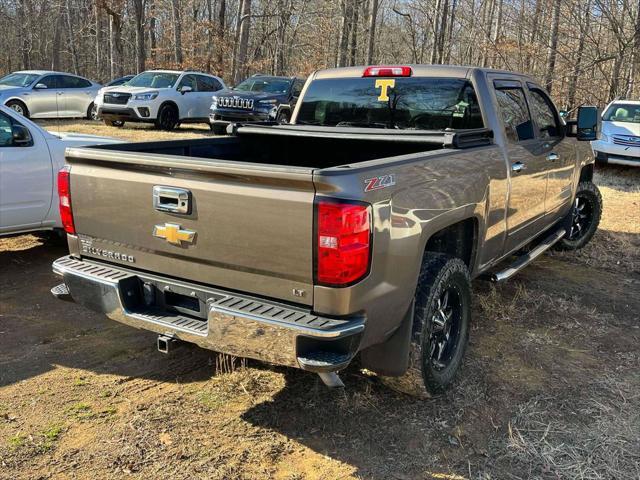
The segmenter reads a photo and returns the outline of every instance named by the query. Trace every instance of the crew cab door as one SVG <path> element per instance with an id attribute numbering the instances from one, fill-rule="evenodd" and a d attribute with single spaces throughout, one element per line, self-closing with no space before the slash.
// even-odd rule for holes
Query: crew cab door
<path id="1" fill-rule="evenodd" d="M 503 125 L 505 148 L 508 164 L 510 187 L 506 218 L 507 225 L 506 252 L 517 248 L 537 234 L 541 229 L 545 213 L 545 203 L 547 183 L 548 161 L 541 143 L 535 136 L 534 126 L 523 86 L 519 80 L 493 80 L 497 111 Z"/>
<path id="2" fill-rule="evenodd" d="M 45 139 L 35 129 L 30 129 L 31 141 L 21 145 L 16 145 L 13 140 L 12 129 L 15 124 L 25 126 L 4 112 L 0 112 L 0 233 L 6 233 L 39 227 L 49 211 L 51 205 L 53 186 L 53 176 L 50 155 Z"/>
<path id="3" fill-rule="evenodd" d="M 574 143 L 565 138 L 563 127 L 556 109 L 552 102 L 543 89 L 533 83 L 527 83 L 531 109 L 536 131 L 536 136 L 540 144 L 540 149 L 547 162 L 548 177 L 545 204 L 545 210 L 548 217 L 547 222 L 551 223 L 557 219 L 560 209 L 571 201 L 572 194 L 573 176 L 576 160 L 576 151 Z"/>

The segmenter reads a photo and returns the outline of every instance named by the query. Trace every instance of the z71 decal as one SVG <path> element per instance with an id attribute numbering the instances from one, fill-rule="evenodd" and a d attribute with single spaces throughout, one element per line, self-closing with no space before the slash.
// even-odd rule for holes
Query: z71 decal
<path id="1" fill-rule="evenodd" d="M 395 178 L 395 174 L 389 174 L 367 179 L 365 181 L 365 186 L 364 191 L 368 192 L 385 188 L 392 186 L 396 184 Z"/>

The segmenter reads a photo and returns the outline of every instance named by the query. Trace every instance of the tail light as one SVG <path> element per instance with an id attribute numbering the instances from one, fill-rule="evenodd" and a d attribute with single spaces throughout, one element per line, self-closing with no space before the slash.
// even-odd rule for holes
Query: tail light
<path id="1" fill-rule="evenodd" d="M 328 286 L 343 287 L 354 283 L 361 279 L 368 273 L 370 264 L 371 220 L 371 208 L 368 204 L 339 202 L 330 200 L 320 200 L 316 205 L 316 260 L 315 271 L 317 284 Z"/>
<path id="2" fill-rule="evenodd" d="M 59 206 L 60 215 L 64 231 L 70 234 L 74 234 L 76 233 L 73 216 L 71 200 L 70 183 L 70 166 L 66 165 L 58 172 L 58 177 L 57 182 L 58 186 Z"/>
<path id="3" fill-rule="evenodd" d="M 412 71 L 411 67 L 407 66 L 369 66 L 364 70 L 363 77 L 409 77 L 412 75 Z"/>

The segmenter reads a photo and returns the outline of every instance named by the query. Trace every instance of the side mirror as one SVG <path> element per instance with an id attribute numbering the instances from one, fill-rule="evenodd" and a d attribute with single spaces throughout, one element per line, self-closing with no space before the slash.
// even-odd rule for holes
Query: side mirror
<path id="1" fill-rule="evenodd" d="M 43 83 L 39 83 L 34 86 L 34 89 L 38 90 L 41 89 L 45 89 L 49 88 Z"/>
<path id="2" fill-rule="evenodd" d="M 184 95 L 185 93 L 193 91 L 192 87 L 188 86 L 183 86 L 180 88 L 180 92 Z"/>
<path id="3" fill-rule="evenodd" d="M 21 125 L 12 125 L 12 145 L 17 147 L 21 147 L 28 146 L 32 145 L 32 138 L 28 129 Z"/>
<path id="4" fill-rule="evenodd" d="M 592 141 L 597 139 L 601 130 L 601 115 L 599 109 L 593 106 L 584 106 L 578 108 L 578 115 L 576 125 L 576 136 L 578 141 Z"/>

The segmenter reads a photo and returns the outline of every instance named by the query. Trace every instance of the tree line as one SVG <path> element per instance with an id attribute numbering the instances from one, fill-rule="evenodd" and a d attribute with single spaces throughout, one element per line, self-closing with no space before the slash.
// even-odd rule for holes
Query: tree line
<path id="1" fill-rule="evenodd" d="M 52 69 L 72 72 L 100 81 L 153 68 L 189 68 L 213 72 L 232 84 L 253 73 L 304 75 L 318 68 L 368 64 L 424 63 L 474 65 L 519 71 L 531 74 L 544 84 L 561 106 L 570 109 L 585 103 L 601 105 L 614 98 L 638 98 L 640 91 L 640 0 L 0 0 L 0 26 L 1 30 L 0 73 L 23 69 Z"/>

